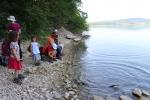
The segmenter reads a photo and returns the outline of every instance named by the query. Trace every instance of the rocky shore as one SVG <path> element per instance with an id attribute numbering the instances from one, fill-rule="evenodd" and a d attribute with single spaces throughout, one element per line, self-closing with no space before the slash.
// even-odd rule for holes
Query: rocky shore
<path id="1" fill-rule="evenodd" d="M 23 72 L 25 76 L 25 79 L 23 80 L 23 84 L 21 85 L 14 84 L 12 81 L 13 77 L 13 75 L 11 72 L 10 73 L 6 67 L 0 66 L 0 100 L 80 100 L 80 98 L 78 94 L 79 93 L 77 88 L 78 88 L 77 84 L 73 83 L 69 75 L 71 73 L 69 72 L 72 65 L 74 55 L 72 51 L 73 47 L 73 43 L 72 39 L 65 39 L 67 38 L 62 35 L 66 34 L 66 33 L 71 35 L 72 34 L 65 30 L 63 29 L 59 30 L 61 33 L 60 40 L 64 45 L 64 55 L 62 59 L 63 60 L 57 60 L 56 62 L 52 63 L 51 63 L 47 61 L 42 61 L 41 65 L 39 66 L 34 66 L 32 62 L 32 58 L 31 58 L 26 50 L 30 42 L 28 41 L 23 42 L 22 45 L 23 51 L 23 55 L 24 67 Z"/>
<path id="2" fill-rule="evenodd" d="M 128 96 L 130 95 L 122 95 L 118 97 L 120 98 L 116 98 L 109 96 L 104 97 L 98 96 L 93 96 L 93 100 L 150 100 L 150 96 L 149 92 L 138 88 L 135 88 L 134 90 L 133 88 L 132 95 Z"/>
<path id="3" fill-rule="evenodd" d="M 80 94 L 80 86 L 84 85 L 83 81 L 73 79 L 71 74 L 72 74 L 73 69 L 72 68 L 75 55 L 74 50 L 75 45 L 79 42 L 83 40 L 81 36 L 75 36 L 70 32 L 62 28 L 59 31 L 59 39 L 64 46 L 64 55 L 62 59 L 63 60 L 58 60 L 55 62 L 51 63 L 47 61 L 42 61 L 40 66 L 34 66 L 32 60 L 27 51 L 27 48 L 30 43 L 30 41 L 25 41 L 22 43 L 23 53 L 23 57 L 24 65 L 23 74 L 25 75 L 25 79 L 23 80 L 23 84 L 21 85 L 14 84 L 12 81 L 13 77 L 13 75 L 6 67 L 0 66 L 0 100 L 84 100 Z M 120 95 L 118 98 L 110 96 L 104 96 L 106 97 L 100 96 L 96 96 L 91 97 L 91 100 L 150 100 L 150 96 L 149 92 L 138 88 L 135 88 L 131 93 L 126 95 L 127 94 Z M 113 85 L 109 87 L 114 87 L 118 85 Z"/>

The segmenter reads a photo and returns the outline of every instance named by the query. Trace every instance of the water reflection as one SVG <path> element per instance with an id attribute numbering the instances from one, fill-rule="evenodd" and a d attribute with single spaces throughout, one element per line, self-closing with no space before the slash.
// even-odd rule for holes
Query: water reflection
<path id="1" fill-rule="evenodd" d="M 121 94 L 126 94 L 130 93 L 133 88 L 137 87 L 142 88 L 146 90 L 150 90 L 150 85 L 149 87 L 150 79 L 149 81 L 150 73 L 150 65 L 149 61 L 150 57 L 150 29 L 136 30 L 124 30 L 116 29 L 108 28 L 110 29 L 102 28 L 91 28 L 90 32 L 91 36 L 92 37 L 88 40 L 87 40 L 85 45 L 81 46 L 80 48 L 76 46 L 76 52 L 77 52 L 75 64 L 75 72 L 74 74 L 83 81 L 89 85 L 87 86 L 83 86 L 82 89 L 82 93 L 86 98 L 91 95 L 102 95 L 100 96 L 110 95 L 117 96 Z M 117 84 L 118 86 L 116 89 L 108 87 L 113 84 Z M 83 48 L 86 44 L 87 49 Z"/>

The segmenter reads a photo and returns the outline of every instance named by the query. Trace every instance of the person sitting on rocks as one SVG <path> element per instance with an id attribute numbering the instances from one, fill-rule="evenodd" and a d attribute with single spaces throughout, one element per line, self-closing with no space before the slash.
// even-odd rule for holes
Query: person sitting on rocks
<path id="1" fill-rule="evenodd" d="M 62 59 L 62 57 L 63 45 L 58 39 L 58 31 L 56 29 L 52 34 L 52 39 L 53 37 L 55 44 L 56 42 L 57 47 L 56 52 L 56 58 L 58 59 Z"/>
<path id="2" fill-rule="evenodd" d="M 56 59 L 56 54 L 57 44 L 56 46 L 53 36 L 53 32 L 52 35 L 49 36 L 46 43 L 43 47 L 42 50 L 42 54 L 43 54 L 51 58 L 52 61 L 55 61 Z"/>

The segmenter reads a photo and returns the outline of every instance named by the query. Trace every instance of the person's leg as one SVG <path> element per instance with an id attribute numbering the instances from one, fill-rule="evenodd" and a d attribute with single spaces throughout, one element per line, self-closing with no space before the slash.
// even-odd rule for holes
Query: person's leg
<path id="1" fill-rule="evenodd" d="M 38 66 L 40 65 L 40 58 L 41 60 L 40 54 L 35 54 L 35 65 Z"/>
<path id="2" fill-rule="evenodd" d="M 38 54 L 37 61 L 40 65 L 41 62 L 41 56 L 42 55 Z"/>
<path id="3" fill-rule="evenodd" d="M 62 47 L 60 46 L 57 47 L 56 57 L 59 59 L 61 58 L 62 54 Z"/>
<path id="4" fill-rule="evenodd" d="M 23 64 L 22 63 L 24 62 L 20 61 L 17 63 L 19 63 L 18 68 L 16 70 L 17 74 L 17 78 L 21 81 L 26 77 L 23 75 Z"/>
<path id="5" fill-rule="evenodd" d="M 36 55 L 34 54 L 32 56 L 34 66 L 36 63 Z"/>
<path id="6" fill-rule="evenodd" d="M 15 70 L 15 75 L 13 81 L 15 83 L 19 85 L 23 84 L 22 83 L 22 82 L 19 78 L 19 73 L 21 73 L 17 70 Z"/>

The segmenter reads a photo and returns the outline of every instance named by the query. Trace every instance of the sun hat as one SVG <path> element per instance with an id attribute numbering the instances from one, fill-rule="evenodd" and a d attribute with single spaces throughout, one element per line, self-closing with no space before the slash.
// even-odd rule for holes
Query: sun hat
<path id="1" fill-rule="evenodd" d="M 56 29 L 53 31 L 57 33 L 59 31 Z"/>
<path id="2" fill-rule="evenodd" d="M 12 21 L 16 21 L 16 20 L 14 16 L 10 16 L 6 19 Z"/>

